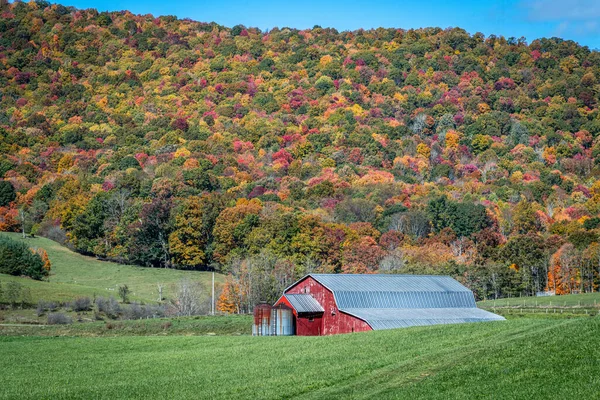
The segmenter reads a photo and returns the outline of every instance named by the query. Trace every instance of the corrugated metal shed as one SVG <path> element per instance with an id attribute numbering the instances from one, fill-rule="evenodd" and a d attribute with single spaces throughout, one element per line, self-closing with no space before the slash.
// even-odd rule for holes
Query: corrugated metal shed
<path id="1" fill-rule="evenodd" d="M 299 313 L 315 313 L 324 312 L 323 308 L 314 297 L 308 294 L 286 294 L 285 296 L 288 300 L 294 309 Z"/>

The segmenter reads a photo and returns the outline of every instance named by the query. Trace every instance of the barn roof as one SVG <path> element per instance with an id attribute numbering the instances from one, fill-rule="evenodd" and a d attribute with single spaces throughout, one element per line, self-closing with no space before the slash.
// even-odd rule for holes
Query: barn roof
<path id="1" fill-rule="evenodd" d="M 427 325 L 442 324 L 504 320 L 504 318 L 495 314 L 476 308 L 432 308 L 410 309 L 389 309 L 357 308 L 350 308 L 342 310 L 365 321 L 375 330 Z"/>
<path id="2" fill-rule="evenodd" d="M 452 278 L 447 276 L 376 274 L 310 274 L 310 276 L 332 292 L 339 310 L 364 320 L 375 330 L 412 326 L 483 321 L 503 320 L 504 318 L 476 307 L 474 296 L 470 290 Z"/>
<path id="3" fill-rule="evenodd" d="M 309 275 L 333 291 L 345 291 L 378 292 L 384 291 L 395 292 L 466 292 L 471 293 L 471 291 L 449 276 L 417 275 L 381 274 L 311 274 Z"/>
<path id="4" fill-rule="evenodd" d="M 324 312 L 323 308 L 314 297 L 309 294 L 285 294 L 284 296 L 286 297 L 294 309 L 299 313 L 315 313 Z"/>

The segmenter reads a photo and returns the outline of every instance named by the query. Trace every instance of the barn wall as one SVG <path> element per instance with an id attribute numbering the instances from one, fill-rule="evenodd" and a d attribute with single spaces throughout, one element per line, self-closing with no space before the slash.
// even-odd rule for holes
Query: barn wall
<path id="1" fill-rule="evenodd" d="M 317 317 L 311 318 L 303 317 L 299 317 L 296 311 L 288 300 L 283 296 L 274 305 L 284 304 L 288 306 L 292 309 L 295 319 L 295 334 L 301 336 L 319 336 L 322 334 L 323 326 L 323 321 L 322 317 Z"/>
<path id="2" fill-rule="evenodd" d="M 296 335 L 303 336 L 321 336 L 323 331 L 323 317 L 315 317 L 311 319 L 304 317 L 296 317 Z"/>
<path id="3" fill-rule="evenodd" d="M 373 329 L 365 322 L 357 318 L 339 311 L 335 303 L 333 293 L 311 277 L 309 276 L 288 290 L 286 294 L 311 294 L 322 306 L 325 311 L 320 322 L 316 317 L 312 323 L 302 318 L 297 318 L 296 322 L 296 335 L 314 335 L 320 324 L 320 335 L 326 335 L 366 331 Z"/>

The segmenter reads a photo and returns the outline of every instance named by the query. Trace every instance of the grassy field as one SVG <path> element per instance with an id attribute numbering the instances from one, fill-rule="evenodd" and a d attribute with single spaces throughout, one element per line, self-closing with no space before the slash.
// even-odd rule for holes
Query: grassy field
<path id="1" fill-rule="evenodd" d="M 534 307 L 585 307 L 589 308 L 600 307 L 600 292 L 595 293 L 590 293 L 556 296 L 534 297 L 519 297 L 495 300 L 479 301 L 478 306 L 483 308 L 500 307 L 525 307 L 529 308 Z"/>
<path id="2" fill-rule="evenodd" d="M 131 290 L 131 300 L 150 302 L 157 301 L 158 297 L 158 284 L 164 285 L 163 295 L 168 297 L 177 282 L 185 278 L 204 283 L 208 291 L 210 286 L 211 274 L 206 272 L 184 271 L 168 269 L 145 268 L 102 261 L 76 253 L 51 240 L 39 237 L 24 239 L 30 247 L 38 247 L 46 250 L 52 264 L 52 270 L 48 282 L 34 281 L 30 279 L 0 274 L 0 282 L 17 281 L 30 290 L 33 304 L 40 299 L 51 301 L 67 301 L 82 296 L 113 296 L 118 297 L 117 286 L 126 284 Z M 20 234 L 10 233 L 0 233 L 21 240 Z M 217 284 L 223 281 L 222 275 L 216 275 Z"/>
<path id="3" fill-rule="evenodd" d="M 12 336 L 0 337 L 0 397 L 9 399 L 58 398 L 220 398 L 225 399 L 248 398 L 274 399 L 283 398 L 384 398 L 413 399 L 428 398 L 451 399 L 503 398 L 520 399 L 543 398 L 596 398 L 600 390 L 600 318 L 554 319 L 519 319 L 502 322 L 423 327 L 322 337 L 151 336 L 93 337 L 50 337 Z"/>
<path id="4" fill-rule="evenodd" d="M 0 336 L 69 336 L 88 337 L 111 336 L 187 335 L 251 335 L 252 315 L 231 315 L 229 316 L 202 316 L 179 318 L 165 318 L 134 320 L 127 320 L 78 323 L 66 325 L 36 325 L 4 323 L 0 324 Z"/>

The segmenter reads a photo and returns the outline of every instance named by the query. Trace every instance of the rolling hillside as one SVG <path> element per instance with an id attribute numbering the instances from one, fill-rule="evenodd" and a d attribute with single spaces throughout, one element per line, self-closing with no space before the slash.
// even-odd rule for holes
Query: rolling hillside
<path id="1" fill-rule="evenodd" d="M 173 285 L 182 279 L 187 279 L 203 282 L 208 290 L 211 278 L 211 274 L 207 272 L 172 270 L 174 269 L 145 268 L 137 266 L 125 265 L 102 261 L 76 253 L 61 245 L 48 239 L 37 237 L 25 239 L 27 244 L 31 247 L 39 247 L 46 250 L 52 264 L 51 274 L 48 282 L 36 281 L 26 278 L 16 277 L 0 274 L 0 282 L 16 281 L 31 290 L 32 303 L 36 303 L 38 299 L 50 301 L 68 301 L 80 296 L 113 296 L 118 297 L 118 286 L 126 284 L 131 290 L 133 300 L 149 302 L 158 301 L 158 284 L 164 285 L 163 296 L 168 297 Z M 13 233 L 1 233 L 21 240 L 19 234 Z M 222 275 L 216 275 L 217 284 L 223 281 Z"/>
<path id="2" fill-rule="evenodd" d="M 258 398 L 264 399 L 295 398 L 463 399 L 494 398 L 528 399 L 535 398 L 594 398 L 600 391 L 599 362 L 600 318 L 588 318 L 560 320 L 510 320 L 505 322 L 423 327 L 324 337 L 137 337 L 81 338 L 0 337 L 0 368 L 3 372 L 0 397 L 26 399 L 45 397 L 58 398 L 196 398 L 209 399 Z"/>
<path id="3" fill-rule="evenodd" d="M 285 286 L 309 271 L 364 273 L 384 271 L 451 275 L 470 285 L 480 298 L 530 295 L 549 286 L 561 294 L 590 291 L 597 286 L 600 240 L 600 52 L 561 38 L 526 39 L 470 32 L 460 28 L 383 28 L 343 31 L 315 26 L 311 29 L 234 27 L 174 17 L 80 9 L 39 0 L 4 4 L 0 13 L 0 230 L 17 231 L 21 229 L 68 242 L 76 251 L 140 266 L 237 272 L 229 283 L 229 294 L 241 286 L 249 296 L 229 296 L 227 305 L 239 309 L 263 300 L 275 301 Z M 163 279 L 158 271 L 148 271 L 148 282 L 132 282 L 137 293 L 149 299 L 153 284 Z M 117 277 L 100 273 L 76 284 L 107 290 Z"/>

